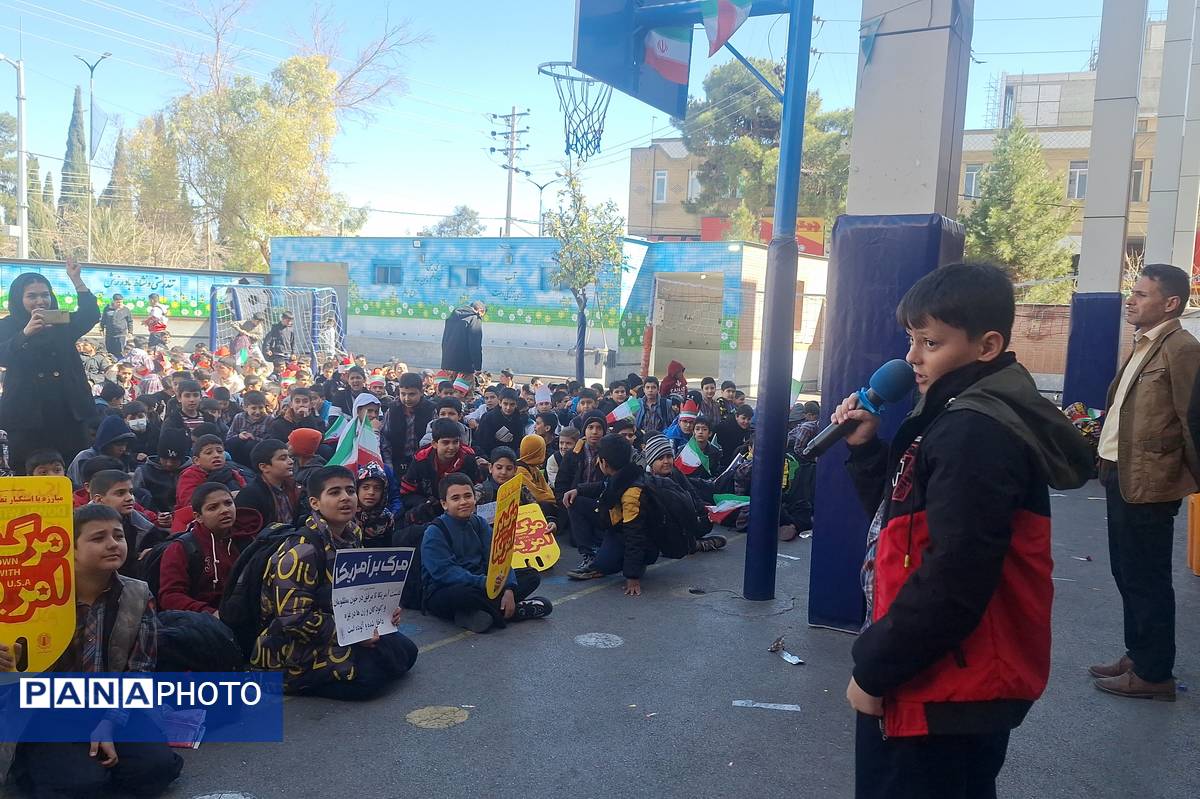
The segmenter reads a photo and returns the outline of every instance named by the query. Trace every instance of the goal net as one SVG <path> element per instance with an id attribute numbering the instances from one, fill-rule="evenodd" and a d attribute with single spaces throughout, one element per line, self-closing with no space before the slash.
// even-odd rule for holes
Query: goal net
<path id="1" fill-rule="evenodd" d="M 237 284 L 233 285 L 213 285 L 210 300 L 210 319 L 209 342 L 214 351 L 221 346 L 228 347 L 233 355 L 237 355 L 235 344 L 240 334 L 238 327 L 247 328 L 256 317 L 262 320 L 252 329 L 255 335 L 250 337 L 249 355 L 261 355 L 262 344 L 272 325 L 279 321 L 286 311 L 293 317 L 297 357 L 309 359 L 315 372 L 323 360 L 344 355 L 344 318 L 339 306 L 337 293 L 331 288 L 283 287 Z"/>

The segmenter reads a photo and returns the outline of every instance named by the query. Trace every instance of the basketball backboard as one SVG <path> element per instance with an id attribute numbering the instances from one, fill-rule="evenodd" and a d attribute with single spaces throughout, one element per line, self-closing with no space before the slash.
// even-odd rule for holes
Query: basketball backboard
<path id="1" fill-rule="evenodd" d="M 688 94 L 687 76 L 690 65 L 692 27 L 688 25 L 666 29 L 656 27 L 654 35 L 634 19 L 637 8 L 669 4 L 660 0 L 577 0 L 573 64 L 576 69 L 676 118 L 683 118 L 686 114 Z"/>

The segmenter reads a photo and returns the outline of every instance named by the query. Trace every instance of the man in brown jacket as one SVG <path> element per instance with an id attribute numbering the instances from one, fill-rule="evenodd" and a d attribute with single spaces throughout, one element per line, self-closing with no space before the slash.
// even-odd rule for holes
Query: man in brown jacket
<path id="1" fill-rule="evenodd" d="M 1200 367 L 1200 343 L 1179 324 L 1190 293 L 1190 277 L 1174 265 L 1146 265 L 1126 302 L 1126 321 L 1135 327 L 1134 348 L 1108 391 L 1108 408 L 1099 442 L 1100 474 L 1106 489 L 1111 569 L 1123 600 L 1125 652 L 1115 663 L 1089 667 L 1098 689 L 1115 695 L 1175 701 L 1177 687 L 1172 673 L 1175 659 L 1175 603 L 1171 571 L 1174 524 L 1182 499 L 1200 488 L 1200 461 L 1187 419 L 1192 390 Z"/>

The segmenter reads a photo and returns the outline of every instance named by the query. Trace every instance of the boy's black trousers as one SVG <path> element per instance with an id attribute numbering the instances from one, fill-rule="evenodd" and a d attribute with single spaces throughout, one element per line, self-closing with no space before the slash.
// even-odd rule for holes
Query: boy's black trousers
<path id="1" fill-rule="evenodd" d="M 855 799 L 996 799 L 995 782 L 1005 759 L 1010 732 L 983 735 L 956 735 L 892 738 L 884 739 L 880 727 L 880 718 L 857 713 Z"/>

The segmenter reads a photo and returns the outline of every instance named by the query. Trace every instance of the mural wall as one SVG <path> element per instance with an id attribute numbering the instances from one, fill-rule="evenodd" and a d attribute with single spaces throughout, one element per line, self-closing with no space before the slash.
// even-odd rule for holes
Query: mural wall
<path id="1" fill-rule="evenodd" d="M 213 285 L 232 283 L 242 279 L 254 285 L 267 283 L 267 275 L 219 271 L 163 269 L 135 267 L 84 265 L 81 276 L 102 307 L 110 301 L 113 294 L 121 293 L 134 316 L 145 316 L 147 306 L 146 300 L 150 293 L 157 293 L 169 308 L 168 315 L 173 319 L 204 319 L 208 317 L 210 290 Z M 48 279 L 64 310 L 75 310 L 75 293 L 61 262 L 21 261 L 13 259 L 0 259 L 0 307 L 6 315 L 8 307 L 8 288 L 17 275 L 26 272 L 38 272 Z"/>

